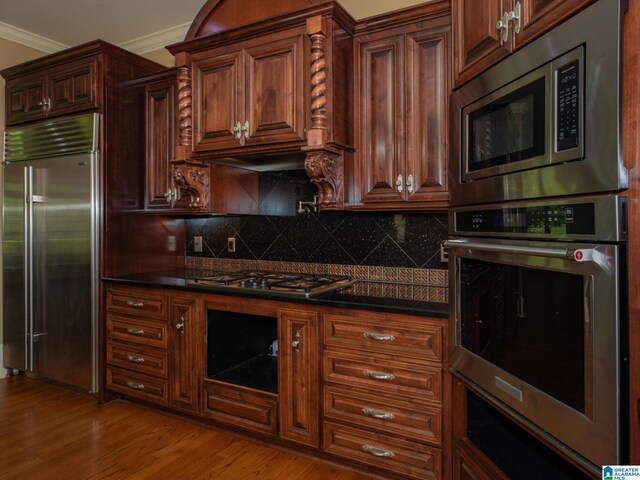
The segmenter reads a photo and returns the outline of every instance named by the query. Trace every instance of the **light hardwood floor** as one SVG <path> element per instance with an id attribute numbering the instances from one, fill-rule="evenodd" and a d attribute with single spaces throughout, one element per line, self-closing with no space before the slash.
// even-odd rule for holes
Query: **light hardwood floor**
<path id="1" fill-rule="evenodd" d="M 229 480 L 363 480 L 371 478 L 318 461 L 279 450 L 190 423 L 175 417 L 121 401 L 112 402 L 102 407 L 97 407 L 95 400 L 87 396 L 45 383 L 21 377 L 0 380 L 0 479 L 34 480 L 179 479 L 199 480 L 204 479 Z"/>

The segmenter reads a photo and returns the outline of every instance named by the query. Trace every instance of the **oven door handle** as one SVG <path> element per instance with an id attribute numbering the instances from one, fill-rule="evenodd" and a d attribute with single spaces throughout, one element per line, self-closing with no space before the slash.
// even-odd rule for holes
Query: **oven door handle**
<path id="1" fill-rule="evenodd" d="M 543 248 L 489 244 L 464 240 L 446 240 L 443 245 L 447 248 L 464 248 L 487 252 L 504 253 L 522 255 L 532 255 L 553 258 L 566 259 L 580 262 L 593 261 L 593 255 L 594 251 L 591 249 L 559 249 Z"/>

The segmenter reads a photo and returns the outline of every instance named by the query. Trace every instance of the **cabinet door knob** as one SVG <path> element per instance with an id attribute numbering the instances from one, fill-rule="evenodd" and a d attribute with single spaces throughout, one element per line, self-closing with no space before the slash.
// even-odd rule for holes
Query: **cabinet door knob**
<path id="1" fill-rule="evenodd" d="M 408 193 L 414 193 L 414 180 L 412 175 L 410 173 L 407 178 L 407 183 L 406 181 Z"/>
<path id="2" fill-rule="evenodd" d="M 298 352 L 300 351 L 301 341 L 301 337 L 300 332 L 296 332 L 294 339 L 292 342 L 292 346 L 295 351 Z"/>
<path id="3" fill-rule="evenodd" d="M 181 315 L 180 318 L 180 322 L 175 325 L 175 328 L 182 334 L 184 334 L 185 328 L 185 320 L 183 315 Z"/>
<path id="4" fill-rule="evenodd" d="M 47 113 L 50 109 L 51 105 L 51 101 L 50 98 L 44 98 L 40 102 L 39 101 L 37 105 L 42 107 L 42 109 L 43 113 Z"/>
<path id="5" fill-rule="evenodd" d="M 396 181 L 397 192 L 400 193 L 402 193 L 403 189 L 403 178 L 402 174 L 399 174 Z"/>
<path id="6" fill-rule="evenodd" d="M 240 122 L 236 122 L 238 123 L 234 126 L 233 131 L 237 140 L 241 140 L 242 136 L 242 131 L 241 124 Z"/>
<path id="7" fill-rule="evenodd" d="M 249 131 L 250 127 L 249 121 L 245 121 L 245 122 L 241 129 L 244 134 L 245 140 L 248 140 L 250 137 Z"/>

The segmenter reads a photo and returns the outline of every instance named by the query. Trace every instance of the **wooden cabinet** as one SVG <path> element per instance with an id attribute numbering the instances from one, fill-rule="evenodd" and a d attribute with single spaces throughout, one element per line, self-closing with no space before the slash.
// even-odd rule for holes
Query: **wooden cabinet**
<path id="1" fill-rule="evenodd" d="M 198 297 L 194 296 L 137 288 L 121 287 L 108 289 L 106 297 L 107 365 L 107 388 L 120 393 L 192 413 L 197 413 L 199 404 L 197 340 L 199 335 Z"/>
<path id="2" fill-rule="evenodd" d="M 168 338 L 167 298 L 162 292 L 131 288 L 109 288 L 106 293 L 106 308 L 107 362 L 106 383 L 108 389 L 128 396 L 167 406 L 169 396 L 168 383 L 170 369 L 167 352 Z"/>
<path id="3" fill-rule="evenodd" d="M 315 447 L 319 446 L 320 399 L 319 390 L 320 385 L 319 364 L 318 313 L 310 311 L 281 309 L 279 321 L 279 400 L 280 436 L 285 439 Z"/>
<path id="4" fill-rule="evenodd" d="M 169 406 L 190 412 L 197 413 L 198 409 L 199 369 L 196 342 L 202 337 L 199 331 L 199 311 L 196 297 L 176 297 L 170 298 L 169 327 Z"/>
<path id="5" fill-rule="evenodd" d="M 355 36 L 356 119 L 356 169 L 361 180 L 361 203 L 368 209 L 445 208 L 448 204 L 447 168 L 448 96 L 450 91 L 449 68 L 450 16 L 448 10 L 442 10 L 442 1 L 437 4 L 419 8 L 425 19 L 402 26 Z"/>
<path id="6" fill-rule="evenodd" d="M 303 37 L 300 32 L 294 31 L 278 40 L 263 39 L 234 45 L 235 51 L 228 52 L 229 46 L 192 56 L 194 102 L 193 107 L 194 152 L 212 152 L 232 150 L 242 153 L 241 148 L 293 142 L 299 146 L 305 137 L 305 110 Z"/>
<path id="7" fill-rule="evenodd" d="M 11 125 L 52 116 L 57 116 L 90 109 L 95 109 L 100 106 L 99 99 L 100 92 L 98 79 L 98 69 L 101 67 L 97 56 L 71 62 L 58 64 L 43 71 L 13 78 L 7 80 L 6 87 L 6 124 Z"/>
<path id="8" fill-rule="evenodd" d="M 153 403 L 215 423 L 309 450 L 322 450 L 337 459 L 358 464 L 381 475 L 395 475 L 403 478 L 436 479 L 451 478 L 450 384 L 446 354 L 446 319 L 296 304 L 287 302 L 213 294 L 113 285 L 106 288 L 106 388 L 130 398 Z M 278 355 L 267 355 L 266 348 L 274 349 L 276 336 Z M 229 337 L 222 333 L 231 329 L 235 334 Z M 206 331 L 214 333 L 207 342 Z"/>
<path id="9" fill-rule="evenodd" d="M 514 51 L 532 41 L 590 4 L 595 0 L 452 0 L 452 6 L 454 33 L 454 87 L 459 86 L 476 76 Z"/>
<path id="10" fill-rule="evenodd" d="M 366 312 L 344 313 L 327 312 L 322 317 L 324 335 L 323 368 L 323 447 L 326 452 L 382 470 L 413 478 L 448 478 L 443 472 L 448 444 L 444 422 L 448 396 L 446 362 L 443 346 L 444 339 L 443 320 Z"/>
<path id="11" fill-rule="evenodd" d="M 177 100 L 177 69 L 172 68 L 128 83 L 127 88 L 131 90 L 136 97 L 142 97 L 141 103 L 144 109 L 145 130 L 144 149 L 144 202 L 143 207 L 145 211 L 160 213 L 187 213 L 191 211 L 189 205 L 190 197 L 177 186 L 173 174 L 173 167 L 171 163 L 176 145 L 176 125 L 178 121 L 176 104 Z"/>

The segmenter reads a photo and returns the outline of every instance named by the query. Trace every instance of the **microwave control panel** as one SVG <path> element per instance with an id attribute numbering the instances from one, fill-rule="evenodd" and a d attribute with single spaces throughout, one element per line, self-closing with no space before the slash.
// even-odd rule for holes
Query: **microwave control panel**
<path id="1" fill-rule="evenodd" d="M 580 125 L 579 118 L 580 91 L 579 87 L 580 83 L 580 67 L 579 60 L 575 60 L 557 69 L 556 75 L 557 88 L 556 103 L 556 110 L 557 114 L 556 123 L 556 151 L 562 151 L 578 147 L 579 143 L 579 131 Z"/>

